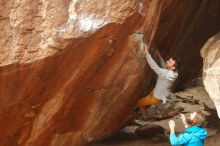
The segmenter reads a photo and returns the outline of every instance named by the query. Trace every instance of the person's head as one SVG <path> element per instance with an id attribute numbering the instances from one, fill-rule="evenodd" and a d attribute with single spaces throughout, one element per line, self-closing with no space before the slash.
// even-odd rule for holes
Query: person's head
<path id="1" fill-rule="evenodd" d="M 190 114 L 186 119 L 187 124 L 190 126 L 200 126 L 204 123 L 205 119 L 205 118 L 202 114 L 201 112 L 194 112 Z"/>
<path id="2" fill-rule="evenodd" d="M 180 65 L 180 59 L 176 57 L 174 57 L 170 58 L 170 59 L 166 61 L 166 65 L 167 69 L 175 71 L 179 69 Z"/>

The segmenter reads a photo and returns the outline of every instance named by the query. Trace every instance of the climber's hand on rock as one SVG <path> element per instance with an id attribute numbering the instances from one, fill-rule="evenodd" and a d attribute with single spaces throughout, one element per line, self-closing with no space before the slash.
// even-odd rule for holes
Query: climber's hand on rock
<path id="1" fill-rule="evenodd" d="M 144 50 L 145 54 L 146 54 L 150 53 L 148 52 L 148 48 L 146 44 L 144 44 Z"/>

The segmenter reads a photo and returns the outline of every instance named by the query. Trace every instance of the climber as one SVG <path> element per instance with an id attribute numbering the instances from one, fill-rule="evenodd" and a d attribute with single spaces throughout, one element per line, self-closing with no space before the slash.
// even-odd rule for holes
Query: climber
<path id="1" fill-rule="evenodd" d="M 184 125 L 186 129 L 185 130 L 183 134 L 178 134 L 180 135 L 176 136 L 175 131 L 175 122 L 172 120 L 169 121 L 170 133 L 170 142 L 172 146 L 182 145 L 185 146 L 204 146 L 204 139 L 207 138 L 207 132 L 205 128 L 201 127 L 205 120 L 204 116 L 199 112 L 194 112 L 189 115 L 190 116 L 185 117 L 182 113 L 181 116 L 181 118 Z"/>
<path id="2" fill-rule="evenodd" d="M 174 82 L 178 76 L 177 70 L 179 67 L 180 63 L 180 59 L 173 57 L 166 61 L 166 64 L 164 61 L 159 52 L 158 51 L 158 55 L 161 61 L 163 68 L 159 67 L 156 63 L 152 58 L 148 51 L 148 49 L 146 45 L 144 45 L 144 50 L 146 59 L 149 65 L 154 71 L 158 76 L 156 85 L 153 91 L 148 95 L 138 101 L 138 106 L 143 116 L 145 116 L 147 115 L 147 111 L 146 106 L 155 105 L 162 103 L 166 103 L 166 99 L 169 95 L 169 92 Z"/>

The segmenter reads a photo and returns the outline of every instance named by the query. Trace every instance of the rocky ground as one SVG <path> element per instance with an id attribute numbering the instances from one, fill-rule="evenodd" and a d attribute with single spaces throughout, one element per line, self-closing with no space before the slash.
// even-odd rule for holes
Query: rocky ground
<path id="1" fill-rule="evenodd" d="M 178 134 L 184 131 L 184 128 L 181 121 L 179 114 L 182 113 L 187 114 L 191 112 L 199 110 L 203 112 L 206 118 L 206 122 L 204 126 L 208 131 L 209 135 L 205 142 L 205 146 L 215 146 L 220 145 L 220 119 L 218 119 L 216 111 L 212 101 L 202 85 L 197 87 L 194 87 L 178 93 L 172 94 L 168 100 L 168 103 L 156 106 L 152 106 L 148 108 L 148 117 L 143 117 L 138 114 L 135 110 L 133 118 L 121 131 L 114 135 L 110 137 L 99 142 L 93 143 L 88 146 L 152 146 L 150 145 L 165 146 L 170 145 L 168 137 L 169 133 L 168 121 L 171 119 L 176 122 L 176 130 Z"/>

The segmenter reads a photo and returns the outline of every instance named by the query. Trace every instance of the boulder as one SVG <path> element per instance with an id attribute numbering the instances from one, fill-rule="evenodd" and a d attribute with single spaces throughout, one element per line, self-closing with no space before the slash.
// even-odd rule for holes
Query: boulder
<path id="1" fill-rule="evenodd" d="M 220 67 L 219 69 L 220 63 L 220 33 L 218 33 L 207 41 L 205 45 L 203 47 L 201 51 L 201 54 L 203 58 L 203 79 L 205 87 L 215 106 L 218 114 L 219 119 L 220 117 L 220 76 Z"/>
<path id="2" fill-rule="evenodd" d="M 176 106 L 176 104 L 172 102 L 168 102 L 168 103 L 156 105 L 151 105 L 147 110 L 147 118 L 150 119 L 158 119 L 156 120 L 170 118 L 174 116 L 179 113 L 180 113 L 180 111 L 184 110 L 184 108 L 180 106 Z"/>

